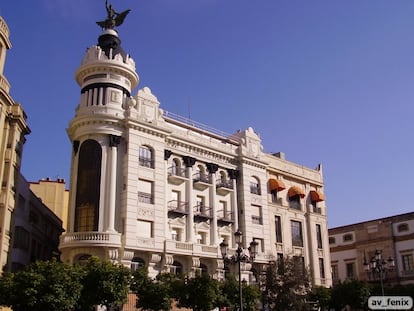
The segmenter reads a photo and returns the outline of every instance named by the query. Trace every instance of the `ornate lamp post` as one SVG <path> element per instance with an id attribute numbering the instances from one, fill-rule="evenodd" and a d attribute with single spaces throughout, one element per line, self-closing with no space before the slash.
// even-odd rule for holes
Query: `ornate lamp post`
<path id="1" fill-rule="evenodd" d="M 228 256 L 228 248 L 229 246 L 227 242 L 223 240 L 220 244 L 220 250 L 223 258 L 226 262 L 237 263 L 238 265 L 238 274 L 239 296 L 239 311 L 243 311 L 242 287 L 241 270 L 241 262 L 247 263 L 248 262 L 253 262 L 257 253 L 258 242 L 254 240 L 250 242 L 250 246 L 248 249 L 249 255 L 245 254 L 244 250 L 242 247 L 242 241 L 243 235 L 241 231 L 237 230 L 234 234 L 236 244 L 237 244 L 236 254 L 232 256 Z"/>
<path id="2" fill-rule="evenodd" d="M 382 258 L 382 250 L 376 250 L 374 255 L 369 262 L 364 257 L 364 268 L 368 275 L 370 279 L 375 280 L 380 280 L 382 295 L 384 297 L 384 292 L 383 281 L 389 271 L 392 271 L 395 266 L 394 260 L 391 256 L 386 260 Z"/>

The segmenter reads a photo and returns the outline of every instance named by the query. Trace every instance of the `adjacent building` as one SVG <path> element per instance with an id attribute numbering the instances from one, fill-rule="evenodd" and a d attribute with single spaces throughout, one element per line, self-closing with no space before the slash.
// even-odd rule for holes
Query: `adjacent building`
<path id="1" fill-rule="evenodd" d="M 25 141 L 25 135 L 29 134 L 30 130 L 26 121 L 26 115 L 21 105 L 15 102 L 9 93 L 10 89 L 10 85 L 3 73 L 5 64 L 7 51 L 11 48 L 11 43 L 9 39 L 9 30 L 7 25 L 0 15 L 0 187 L 0 261 L 1 267 L 7 266 L 8 259 L 11 246 L 10 242 L 12 229 L 11 226 L 12 215 L 16 204 L 15 200 L 21 163 L 21 158 Z"/>
<path id="2" fill-rule="evenodd" d="M 62 232 L 62 220 L 42 202 L 42 200 L 31 191 L 30 185 L 21 174 L 19 176 L 17 194 L 17 200 L 12 217 L 11 226 L 12 238 L 7 270 L 12 271 L 16 271 L 38 260 L 49 260 L 53 258 L 60 259 L 60 253 L 58 248 L 59 244 L 59 238 Z"/>
<path id="3" fill-rule="evenodd" d="M 367 269 L 368 265 L 375 257 L 376 253 L 381 254 L 383 264 L 387 271 L 383 275 L 383 281 L 394 284 L 403 284 L 414 283 L 414 213 L 402 214 L 348 225 L 329 229 L 329 240 L 331 256 L 331 260 L 332 278 L 334 283 L 348 279 L 355 279 L 371 281 L 375 281 L 371 270 Z"/>
<path id="4" fill-rule="evenodd" d="M 61 178 L 57 178 L 56 180 L 49 178 L 45 178 L 43 179 L 37 181 L 39 182 L 30 182 L 30 188 L 36 196 L 40 198 L 45 205 L 62 220 L 62 225 L 64 230 L 66 231 L 68 210 L 69 190 L 66 189 L 66 185 L 65 180 Z"/>
<path id="5" fill-rule="evenodd" d="M 311 169 L 286 160 L 283 153 L 271 154 L 265 152 L 259 135 L 251 127 L 230 135 L 176 115 L 161 109 L 157 98 L 148 87 L 141 88 L 136 94 L 130 94 L 139 82 L 134 60 L 122 49 L 119 34 L 113 27 L 116 23 L 108 16 L 97 44 L 88 49 L 76 73 L 76 80 L 80 87 L 80 100 L 67 130 L 72 147 L 68 225 L 60 241 L 61 258 L 66 263 L 76 263 L 94 255 L 123 264 L 134 269 L 141 265 L 146 265 L 151 276 L 164 272 L 187 273 L 191 275 L 204 270 L 218 279 L 224 278 L 224 270 L 233 269 L 225 265 L 220 253 L 219 244 L 225 240 L 233 253 L 236 247 L 234 234 L 239 228 L 243 233 L 243 246 L 246 250 L 253 239 L 258 243 L 259 249 L 254 263 L 242 265 L 244 280 L 254 281 L 253 271 L 260 271 L 267 262 L 293 255 L 311 270 L 315 284 L 331 286 L 330 260 L 322 168 Z"/>

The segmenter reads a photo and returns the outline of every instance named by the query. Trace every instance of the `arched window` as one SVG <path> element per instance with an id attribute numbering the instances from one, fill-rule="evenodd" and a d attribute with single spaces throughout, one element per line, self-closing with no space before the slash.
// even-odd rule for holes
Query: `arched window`
<path id="1" fill-rule="evenodd" d="M 87 254 L 80 254 L 82 255 L 78 255 L 74 260 L 75 265 L 76 263 L 81 265 L 85 265 L 89 259 L 90 257 L 91 259 L 91 255 Z"/>
<path id="2" fill-rule="evenodd" d="M 171 267 L 170 272 L 176 275 L 178 275 L 182 274 L 182 264 L 179 262 L 178 261 L 174 261 Z"/>
<path id="3" fill-rule="evenodd" d="M 251 177 L 250 182 L 250 192 L 254 194 L 261 195 L 261 191 L 260 182 L 256 177 Z"/>
<path id="4" fill-rule="evenodd" d="M 101 170 L 102 149 L 99 143 L 94 140 L 87 140 L 80 146 L 77 179 L 75 214 L 74 232 L 98 231 L 98 228 L 100 194 Z"/>
<path id="5" fill-rule="evenodd" d="M 153 150 L 149 147 L 144 145 L 139 147 L 139 165 L 142 166 L 150 168 L 154 168 Z"/>

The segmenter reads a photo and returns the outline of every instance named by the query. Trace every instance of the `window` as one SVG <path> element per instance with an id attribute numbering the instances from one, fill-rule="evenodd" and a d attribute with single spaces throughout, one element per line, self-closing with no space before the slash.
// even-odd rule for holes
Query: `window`
<path id="1" fill-rule="evenodd" d="M 16 248 L 20 249 L 25 250 L 27 251 L 29 248 L 30 239 L 29 232 L 22 227 L 16 225 L 15 230 L 13 247 Z"/>
<path id="2" fill-rule="evenodd" d="M 182 229 L 180 228 L 173 228 L 171 232 L 171 239 L 175 241 L 181 241 L 182 239 Z"/>
<path id="3" fill-rule="evenodd" d="M 272 189 L 274 190 L 270 190 L 271 197 L 271 201 L 274 203 L 278 203 L 278 194 L 277 196 L 278 192 L 277 189 Z"/>
<path id="4" fill-rule="evenodd" d="M 346 274 L 347 278 L 353 279 L 355 276 L 355 266 L 354 262 L 350 262 L 352 263 L 346 263 Z"/>
<path id="5" fill-rule="evenodd" d="M 303 239 L 301 222 L 292 220 L 291 223 L 292 242 L 292 245 L 295 246 L 303 247 Z"/>
<path id="6" fill-rule="evenodd" d="M 304 257 L 300 256 L 293 256 L 294 266 L 296 271 L 299 271 L 300 275 L 304 275 L 305 273 L 305 262 Z"/>
<path id="7" fill-rule="evenodd" d="M 198 232 L 197 237 L 197 243 L 200 244 L 207 244 L 207 237 L 206 239 L 207 235 L 206 232 Z"/>
<path id="8" fill-rule="evenodd" d="M 261 238 L 254 237 L 253 240 L 254 241 L 258 243 L 257 245 L 257 249 L 256 249 L 258 253 L 263 253 L 265 252 L 264 245 L 264 240 Z"/>
<path id="9" fill-rule="evenodd" d="M 255 224 L 262 225 L 262 211 L 261 206 L 255 205 L 251 205 L 252 210 L 252 214 L 251 219 L 252 217 L 252 223 Z"/>
<path id="10" fill-rule="evenodd" d="M 228 209 L 227 202 L 225 201 L 219 201 L 219 205 L 217 213 L 217 217 L 220 219 L 225 219 L 230 220 L 232 219 L 231 214 L 230 210 L 229 212 Z"/>
<path id="11" fill-rule="evenodd" d="M 414 270 L 413 254 L 406 254 L 401 256 L 402 260 L 403 270 L 405 272 L 411 271 L 410 272 Z"/>
<path id="12" fill-rule="evenodd" d="M 343 237 L 343 241 L 346 242 L 348 242 L 353 241 L 353 237 L 352 234 L 345 234 Z"/>
<path id="13" fill-rule="evenodd" d="M 321 226 L 320 224 L 316 224 L 316 230 L 317 246 L 320 249 L 324 248 L 322 246 L 322 239 Z"/>
<path id="14" fill-rule="evenodd" d="M 151 204 L 155 203 L 153 201 L 153 182 L 140 179 L 138 181 L 138 201 L 144 203 Z"/>
<path id="15" fill-rule="evenodd" d="M 152 238 L 153 236 L 153 223 L 150 221 L 138 220 L 137 223 L 137 236 L 143 238 Z"/>
<path id="16" fill-rule="evenodd" d="M 401 223 L 403 224 L 399 224 L 397 228 L 398 232 L 404 232 L 409 230 L 409 227 L 407 223 Z"/>
<path id="17" fill-rule="evenodd" d="M 100 196 L 101 172 L 102 156 L 102 149 L 100 144 L 94 140 L 87 140 L 81 144 L 79 152 L 78 167 L 76 189 L 75 216 L 74 232 L 95 231 L 99 230 L 98 229 Z"/>
<path id="18" fill-rule="evenodd" d="M 253 194 L 261 195 L 260 183 L 259 182 L 256 178 L 252 178 L 250 182 L 250 192 Z"/>
<path id="19" fill-rule="evenodd" d="M 334 284 L 338 283 L 339 282 L 339 278 L 338 267 L 337 265 L 333 265 L 331 266 L 332 274 L 332 279 Z"/>
<path id="20" fill-rule="evenodd" d="M 321 279 L 325 279 L 325 275 L 324 260 L 323 258 L 319 258 L 319 265 L 320 277 Z"/>
<path id="21" fill-rule="evenodd" d="M 299 210 L 303 209 L 301 207 L 301 198 L 299 194 L 295 195 L 293 195 L 293 196 L 289 198 L 289 204 L 290 208 Z"/>
<path id="22" fill-rule="evenodd" d="M 182 272 L 182 264 L 180 262 L 176 261 L 175 260 L 170 268 L 170 272 L 176 275 L 180 275 Z"/>
<path id="23" fill-rule="evenodd" d="M 279 274 L 283 274 L 284 272 L 284 257 L 283 253 L 277 253 L 277 271 Z"/>
<path id="24" fill-rule="evenodd" d="M 275 226 L 276 242 L 278 243 L 282 243 L 282 232 L 281 221 L 281 217 L 279 216 L 275 216 Z"/>
<path id="25" fill-rule="evenodd" d="M 146 146 L 140 146 L 139 151 L 139 165 L 142 166 L 150 168 L 154 168 L 153 153 L 152 149 L 150 147 Z"/>
<path id="26" fill-rule="evenodd" d="M 205 207 L 206 209 L 205 202 L 205 197 L 203 196 L 197 196 L 196 199 L 196 210 L 195 212 L 199 214 L 204 214 L 205 212 Z"/>
<path id="27" fill-rule="evenodd" d="M 336 241 L 335 237 L 329 237 L 329 244 L 335 244 L 336 242 Z"/>

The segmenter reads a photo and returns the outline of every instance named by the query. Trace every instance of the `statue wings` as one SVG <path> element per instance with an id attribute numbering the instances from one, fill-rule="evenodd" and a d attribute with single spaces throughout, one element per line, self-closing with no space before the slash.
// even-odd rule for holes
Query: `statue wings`
<path id="1" fill-rule="evenodd" d="M 113 16 L 108 16 L 108 18 L 106 20 L 102 21 L 97 21 L 96 23 L 103 29 L 112 29 L 117 26 L 120 26 L 123 22 L 128 14 L 131 10 L 129 9 L 119 13 L 114 12 Z"/>

